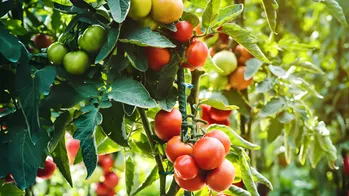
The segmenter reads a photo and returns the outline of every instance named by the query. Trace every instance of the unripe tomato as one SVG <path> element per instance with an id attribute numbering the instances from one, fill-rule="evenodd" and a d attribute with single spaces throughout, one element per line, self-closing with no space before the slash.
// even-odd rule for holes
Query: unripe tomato
<path id="1" fill-rule="evenodd" d="M 165 48 L 161 48 L 147 47 L 146 50 L 146 54 L 148 61 L 149 68 L 153 70 L 154 71 L 161 71 L 161 70 L 165 65 L 169 63 L 171 56 L 170 52 L 169 50 Z"/>
<path id="2" fill-rule="evenodd" d="M 227 155 L 230 150 L 231 141 L 230 140 L 227 134 L 222 131 L 218 130 L 213 130 L 215 131 L 212 131 L 204 135 L 206 136 L 203 137 L 210 137 L 218 139 L 223 145 L 225 150 L 225 154 Z"/>
<path id="3" fill-rule="evenodd" d="M 208 49 L 205 43 L 200 41 L 193 41 L 189 47 L 187 48 L 186 52 L 187 64 L 186 62 L 183 66 L 191 69 L 192 70 L 193 70 L 200 67 L 204 65 L 208 56 Z"/>
<path id="4" fill-rule="evenodd" d="M 199 169 L 193 158 L 189 155 L 183 155 L 179 157 L 178 157 L 174 163 L 174 171 L 177 175 L 179 177 L 183 179 L 184 180 L 189 180 L 194 178 L 198 175 L 199 171 Z"/>
<path id="5" fill-rule="evenodd" d="M 214 138 L 208 137 L 203 137 L 194 144 L 192 155 L 195 161 L 200 168 L 206 170 L 211 170 L 216 168 L 220 165 L 221 165 L 224 160 L 225 156 L 225 150 L 223 144 L 218 140 Z"/>
<path id="6" fill-rule="evenodd" d="M 107 187 L 102 183 L 101 182 L 97 184 L 96 192 L 97 196 L 103 196 L 108 195 L 109 191 Z"/>
<path id="7" fill-rule="evenodd" d="M 51 44 L 48 49 L 47 52 L 48 60 L 53 64 L 57 65 L 61 65 L 63 62 L 64 57 L 68 52 L 68 50 L 62 43 L 56 42 L 52 44 Z"/>
<path id="8" fill-rule="evenodd" d="M 150 13 L 152 5 L 152 0 L 131 0 L 130 10 L 129 11 L 128 16 L 133 19 L 136 20 L 140 19 L 145 17 Z"/>
<path id="9" fill-rule="evenodd" d="M 111 169 L 114 163 L 114 161 L 111 155 L 107 154 L 105 155 L 99 155 L 98 158 L 98 163 L 103 169 L 105 173 L 109 172 Z"/>
<path id="10" fill-rule="evenodd" d="M 234 167 L 231 162 L 227 161 L 229 160 L 224 160 L 222 164 L 218 167 L 213 170 L 208 172 L 206 177 L 205 180 L 209 188 L 217 192 L 220 192 L 225 190 L 229 188 L 233 182 L 235 177 L 235 171 Z"/>
<path id="11" fill-rule="evenodd" d="M 35 46 L 39 49 L 45 48 L 49 47 L 52 43 L 52 40 L 50 36 L 43 34 L 39 34 L 35 36 L 33 40 Z"/>
<path id="12" fill-rule="evenodd" d="M 175 161 L 179 156 L 186 155 L 190 155 L 192 152 L 192 146 L 189 145 L 182 142 L 181 141 L 179 136 L 174 136 L 168 141 L 165 149 L 165 153 L 167 157 L 171 162 L 175 162 Z"/>
<path id="13" fill-rule="evenodd" d="M 194 178 L 189 180 L 185 180 L 179 177 L 176 173 L 174 174 L 175 180 L 179 186 L 185 190 L 190 191 L 197 191 L 203 188 L 205 185 L 204 173 L 203 172 L 199 172 L 199 174 Z"/>
<path id="14" fill-rule="evenodd" d="M 151 12 L 152 18 L 156 21 L 160 23 L 169 24 L 178 20 L 179 20 L 182 15 L 184 7 L 183 4 L 182 0 L 152 0 L 152 8 Z"/>
<path id="15" fill-rule="evenodd" d="M 69 160 L 69 161 L 71 164 L 74 163 L 75 158 L 79 150 L 80 146 L 80 140 L 75 139 L 71 138 L 66 144 L 67 152 Z"/>
<path id="16" fill-rule="evenodd" d="M 186 21 L 181 21 L 176 24 L 177 31 L 175 32 L 171 32 L 171 35 L 174 40 L 184 43 L 187 43 L 191 38 L 193 34 L 193 28 L 190 22 Z"/>
<path id="17" fill-rule="evenodd" d="M 229 82 L 233 89 L 240 90 L 247 89 L 249 85 L 251 85 L 253 81 L 253 78 L 249 79 L 250 80 L 245 80 L 244 78 L 245 66 L 239 66 L 229 77 Z"/>
<path id="18" fill-rule="evenodd" d="M 347 155 L 345 155 L 344 158 L 343 162 L 345 163 L 343 163 L 344 173 L 347 175 L 349 175 L 349 156 Z"/>
<path id="19" fill-rule="evenodd" d="M 44 168 L 43 169 L 39 168 L 37 172 L 37 175 L 36 176 L 41 178 L 43 179 L 47 179 L 51 178 L 56 168 L 56 164 L 53 162 L 52 158 L 48 157 L 45 162 Z"/>
<path id="20" fill-rule="evenodd" d="M 152 30 L 154 30 L 158 27 L 158 23 L 154 20 L 152 19 L 150 15 L 148 15 L 148 16 L 139 20 L 140 25 L 143 27 L 148 27 Z"/>
<path id="21" fill-rule="evenodd" d="M 89 68 L 91 64 L 90 65 L 89 57 L 84 51 L 78 50 L 80 51 L 73 51 L 68 53 L 64 56 L 63 63 L 65 70 L 69 73 L 73 75 L 81 75 L 85 73 Z"/>
<path id="22" fill-rule="evenodd" d="M 239 63 L 244 64 L 246 63 L 246 61 L 254 57 L 253 56 L 253 55 L 249 53 L 247 49 L 240 45 L 239 45 L 234 49 L 234 53 L 238 56 L 238 59 Z"/>
<path id="23" fill-rule="evenodd" d="M 109 172 L 105 174 L 105 178 L 104 183 L 106 187 L 110 189 L 114 189 L 117 185 L 119 180 L 119 177 L 113 172 Z"/>
<path id="24" fill-rule="evenodd" d="M 87 53 L 94 54 L 98 53 L 100 49 L 103 45 L 106 39 L 106 32 L 104 28 L 102 26 L 98 25 L 93 25 L 91 26 L 90 26 L 84 31 L 82 35 L 79 36 L 78 40 L 78 44 L 82 50 L 86 51 Z"/>
<path id="25" fill-rule="evenodd" d="M 220 69 L 224 70 L 222 71 L 224 72 L 219 74 L 226 76 L 232 73 L 237 67 L 237 60 L 235 54 L 229 51 L 224 50 L 219 52 L 213 57 L 214 64 L 215 63 Z"/>
<path id="26" fill-rule="evenodd" d="M 159 111 L 156 116 L 154 122 L 154 127 L 156 135 L 163 141 L 167 141 L 171 138 L 180 134 L 182 121 L 182 116 L 179 110 L 174 108 L 171 112 L 167 112 L 163 110 Z"/>
<path id="27" fill-rule="evenodd" d="M 213 72 L 209 74 L 209 77 L 211 82 L 214 89 L 221 90 L 226 88 L 229 82 L 228 77 L 226 76 L 222 76 L 217 73 L 217 72 Z"/>
<path id="28" fill-rule="evenodd" d="M 210 116 L 213 120 L 218 121 L 224 121 L 224 120 L 229 118 L 229 117 L 232 112 L 232 110 L 222 110 L 212 107 L 211 106 L 209 113 L 210 111 Z"/>

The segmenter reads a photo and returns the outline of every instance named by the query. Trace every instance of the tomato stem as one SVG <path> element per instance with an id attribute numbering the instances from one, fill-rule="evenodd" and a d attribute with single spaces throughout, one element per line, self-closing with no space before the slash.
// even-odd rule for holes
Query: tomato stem
<path id="1" fill-rule="evenodd" d="M 182 67 L 178 70 L 177 74 L 177 78 L 178 90 L 179 94 L 178 95 L 179 109 L 182 115 L 182 124 L 180 136 L 181 137 L 181 141 L 183 142 L 188 129 L 187 124 L 187 108 L 186 110 L 187 105 L 186 88 L 184 74 L 184 68 Z"/>

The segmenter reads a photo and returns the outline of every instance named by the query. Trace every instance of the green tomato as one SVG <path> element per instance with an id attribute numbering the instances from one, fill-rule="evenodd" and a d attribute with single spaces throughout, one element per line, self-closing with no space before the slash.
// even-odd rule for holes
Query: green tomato
<path id="1" fill-rule="evenodd" d="M 61 65 L 63 62 L 64 57 L 68 52 L 68 50 L 62 43 L 56 42 L 52 44 L 51 44 L 48 49 L 47 51 L 48 59 L 50 62 L 56 65 Z"/>
<path id="2" fill-rule="evenodd" d="M 158 27 L 158 23 L 155 20 L 154 21 L 150 15 L 140 20 L 139 21 L 141 26 L 144 27 L 148 27 L 152 30 L 154 30 Z"/>
<path id="3" fill-rule="evenodd" d="M 83 33 L 83 34 L 79 36 L 78 43 L 81 49 L 91 54 L 95 54 L 99 52 L 100 49 L 103 45 L 106 39 L 106 32 L 104 28 L 98 25 L 91 25 L 93 26 L 89 26 Z"/>
<path id="4" fill-rule="evenodd" d="M 152 7 L 152 0 L 131 0 L 131 4 L 130 9 L 128 15 L 128 16 L 133 19 L 136 20 L 146 17 L 150 12 Z"/>
<path id="5" fill-rule="evenodd" d="M 69 73 L 73 75 L 80 75 L 84 73 L 89 68 L 91 64 L 90 64 L 88 55 L 83 51 L 79 50 L 80 51 L 75 51 L 67 53 L 64 58 L 63 62 L 65 70 Z"/>
<path id="6" fill-rule="evenodd" d="M 227 76 L 222 76 L 217 73 L 218 72 L 213 72 L 209 74 L 210 81 L 212 84 L 214 89 L 219 90 L 225 89 L 227 87 L 228 83 L 229 83 L 228 78 Z"/>
<path id="7" fill-rule="evenodd" d="M 229 51 L 224 50 L 215 54 L 215 55 L 213 58 L 214 63 L 221 69 L 224 71 L 224 72 L 220 74 L 226 76 L 232 73 L 237 67 L 237 61 L 236 57 L 234 53 Z"/>

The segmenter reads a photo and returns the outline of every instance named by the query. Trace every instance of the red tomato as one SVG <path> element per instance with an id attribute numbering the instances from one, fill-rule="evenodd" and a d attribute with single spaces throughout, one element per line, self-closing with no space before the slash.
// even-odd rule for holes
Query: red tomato
<path id="1" fill-rule="evenodd" d="M 69 140 L 66 145 L 68 157 L 71 164 L 74 163 L 75 158 L 79 150 L 80 146 L 80 140 L 77 140 L 72 138 L 72 139 Z"/>
<path id="2" fill-rule="evenodd" d="M 182 122 L 182 116 L 179 110 L 174 108 L 171 112 L 167 112 L 163 110 L 159 111 L 156 116 L 154 122 L 154 127 L 156 135 L 162 140 L 167 141 L 172 137 L 180 135 L 181 128 Z"/>
<path id="3" fill-rule="evenodd" d="M 229 188 L 233 182 L 236 174 L 235 169 L 231 162 L 227 161 L 229 160 L 224 160 L 222 164 L 218 167 L 213 170 L 208 172 L 206 177 L 205 180 L 209 188 L 217 192 L 220 192 L 225 190 Z"/>
<path id="4" fill-rule="evenodd" d="M 98 163 L 103 169 L 105 173 L 109 172 L 111 169 L 113 165 L 114 161 L 111 155 L 107 154 L 105 155 L 99 155 L 98 159 Z"/>
<path id="5" fill-rule="evenodd" d="M 349 156 L 347 155 L 345 155 L 344 158 L 343 162 L 344 162 L 343 166 L 344 170 L 344 173 L 347 175 L 349 175 Z"/>
<path id="6" fill-rule="evenodd" d="M 96 193 L 98 196 L 103 196 L 108 195 L 109 191 L 108 188 L 103 184 L 105 183 L 101 183 L 101 182 L 97 184 Z"/>
<path id="7" fill-rule="evenodd" d="M 56 168 L 56 164 L 53 162 L 52 158 L 48 157 L 45 162 L 44 168 L 43 169 L 39 168 L 37 172 L 37 175 L 36 176 L 41 178 L 43 179 L 47 179 L 51 178 Z"/>
<path id="8" fill-rule="evenodd" d="M 238 59 L 238 62 L 242 64 L 245 64 L 247 60 L 251 59 L 252 57 L 253 59 L 253 55 L 249 53 L 247 49 L 240 45 L 239 45 L 234 49 L 234 53 L 237 55 Z"/>
<path id="9" fill-rule="evenodd" d="M 183 66 L 192 70 L 193 70 L 200 67 L 204 65 L 208 56 L 208 49 L 205 43 L 200 41 L 193 41 L 189 47 L 188 47 L 186 52 L 187 64 L 186 62 Z"/>
<path id="10" fill-rule="evenodd" d="M 222 110 L 212 107 L 211 106 L 209 113 L 210 111 L 210 116 L 213 120 L 218 121 L 223 121 L 227 119 L 228 117 L 229 119 L 229 117 L 232 112 L 232 110 Z"/>
<path id="11" fill-rule="evenodd" d="M 108 196 L 115 196 L 116 194 L 115 190 L 114 189 L 110 189 L 112 190 L 109 190 Z"/>
<path id="12" fill-rule="evenodd" d="M 104 183 L 106 187 L 110 189 L 114 189 L 117 185 L 119 180 L 119 177 L 113 172 L 109 172 L 105 174 L 105 178 Z"/>
<path id="13" fill-rule="evenodd" d="M 222 121 L 215 121 L 213 120 L 214 121 L 210 124 L 218 124 L 223 125 L 230 126 L 230 119 L 226 119 Z"/>
<path id="14" fill-rule="evenodd" d="M 242 180 L 240 182 L 234 183 L 232 184 L 240 188 L 244 188 L 244 184 Z"/>
<path id="15" fill-rule="evenodd" d="M 168 49 L 164 48 L 159 48 L 149 47 L 147 48 L 146 49 L 146 55 L 148 59 L 148 62 L 149 68 L 153 70 L 154 71 L 161 71 L 161 70 L 165 65 L 169 63 L 171 56 L 170 52 Z"/>
<path id="16" fill-rule="evenodd" d="M 223 145 L 225 150 L 225 154 L 227 155 L 230 150 L 231 141 L 230 140 L 227 134 L 226 135 L 223 131 L 217 130 L 213 130 L 215 131 L 212 131 L 204 135 L 206 136 L 203 137 L 211 137 L 219 140 Z"/>
<path id="17" fill-rule="evenodd" d="M 177 158 L 178 157 L 184 155 L 190 155 L 192 152 L 192 146 L 189 145 L 189 144 L 182 143 L 179 136 L 174 136 L 168 141 L 165 149 L 165 153 L 168 159 L 172 162 L 174 162 Z"/>
<path id="18" fill-rule="evenodd" d="M 175 180 L 179 186 L 185 190 L 190 191 L 197 191 L 201 189 L 205 186 L 205 181 L 204 176 L 205 176 L 203 172 L 201 172 L 194 178 L 189 180 L 185 180 L 179 177 L 176 173 L 174 174 Z"/>
<path id="19" fill-rule="evenodd" d="M 193 34 L 193 28 L 190 22 L 186 21 L 181 21 L 176 24 L 177 31 L 175 32 L 171 32 L 171 35 L 174 40 L 184 43 L 187 43 L 191 38 Z"/>
<path id="20" fill-rule="evenodd" d="M 206 121 L 210 123 L 210 121 L 212 121 L 211 117 L 210 116 L 210 112 L 211 106 L 204 104 L 201 105 L 202 111 L 201 118 Z"/>
<path id="21" fill-rule="evenodd" d="M 198 175 L 199 171 L 199 169 L 194 160 L 190 155 L 183 155 L 179 157 L 178 157 L 174 163 L 174 170 L 178 177 L 182 178 L 184 180 L 188 180 L 192 179 Z"/>
<path id="22" fill-rule="evenodd" d="M 52 43 L 52 40 L 50 36 L 43 34 L 39 34 L 35 36 L 33 40 L 35 46 L 39 49 L 45 48 L 49 47 Z"/>
<path id="23" fill-rule="evenodd" d="M 225 156 L 225 150 L 223 144 L 218 140 L 214 138 L 208 137 L 203 137 L 195 143 L 192 154 L 195 161 L 200 168 L 206 170 L 210 170 L 216 168 L 220 165 L 221 165 L 224 160 Z"/>
<path id="24" fill-rule="evenodd" d="M 245 66 L 238 66 L 236 70 L 232 73 L 229 76 L 229 82 L 232 88 L 233 88 L 239 91 L 242 90 L 247 89 L 249 85 L 251 85 L 253 82 L 253 78 L 249 79 L 250 80 L 245 80 L 244 78 Z"/>

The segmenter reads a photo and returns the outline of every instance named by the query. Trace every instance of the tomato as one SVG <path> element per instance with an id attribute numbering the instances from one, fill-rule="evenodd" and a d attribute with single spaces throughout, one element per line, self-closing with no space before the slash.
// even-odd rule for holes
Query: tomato
<path id="1" fill-rule="evenodd" d="M 344 170 L 344 173 L 347 175 L 349 175 L 349 156 L 347 155 L 345 155 L 344 158 L 343 162 L 344 162 L 343 166 Z"/>
<path id="2" fill-rule="evenodd" d="M 282 167 L 287 167 L 288 163 L 286 159 L 285 153 L 279 153 L 278 156 L 278 164 Z"/>
<path id="3" fill-rule="evenodd" d="M 145 17 L 150 13 L 152 6 L 152 0 L 131 0 L 130 3 L 131 3 L 130 8 L 128 15 L 131 18 L 135 20 L 137 20 Z"/>
<path id="4" fill-rule="evenodd" d="M 39 49 L 45 48 L 49 47 L 52 43 L 52 40 L 50 36 L 43 34 L 39 34 L 35 36 L 33 40 L 35 46 Z"/>
<path id="5" fill-rule="evenodd" d="M 186 21 L 181 21 L 176 24 L 177 31 L 175 32 L 171 32 L 171 35 L 174 40 L 184 43 L 186 43 L 190 40 L 193 35 L 193 28 L 190 22 Z"/>
<path id="6" fill-rule="evenodd" d="M 79 150 L 80 146 L 80 140 L 77 140 L 72 138 L 72 139 L 69 140 L 66 145 L 68 157 L 71 164 L 74 163 L 75 158 Z"/>
<path id="7" fill-rule="evenodd" d="M 211 121 L 210 112 L 210 110 L 211 106 L 204 104 L 201 105 L 202 110 L 201 117 L 202 119 L 208 122 Z"/>
<path id="8" fill-rule="evenodd" d="M 84 31 L 82 35 L 79 36 L 78 40 L 78 44 L 82 50 L 83 50 L 88 53 L 93 54 L 94 54 L 98 53 L 100 49 L 103 45 L 107 37 L 105 29 L 102 26 L 98 25 L 93 25 L 91 26 L 90 26 Z"/>
<path id="9" fill-rule="evenodd" d="M 109 196 L 115 196 L 116 193 L 114 189 L 110 189 L 112 190 L 109 190 L 108 195 Z"/>
<path id="10" fill-rule="evenodd" d="M 156 21 L 160 23 L 169 24 L 178 20 L 179 20 L 182 15 L 184 7 L 182 0 L 152 0 L 152 8 L 151 12 L 152 18 Z"/>
<path id="11" fill-rule="evenodd" d="M 201 30 L 201 25 L 200 24 L 196 26 L 194 30 L 196 33 L 196 35 L 201 35 L 205 33 Z"/>
<path id="12" fill-rule="evenodd" d="M 253 59 L 253 55 L 250 54 L 247 49 L 240 45 L 239 45 L 234 49 L 234 53 L 238 56 L 238 62 L 242 64 L 245 64 L 247 60 L 251 59 L 252 57 Z"/>
<path id="13" fill-rule="evenodd" d="M 158 27 L 158 23 L 154 20 L 150 17 L 152 16 L 148 16 L 144 18 L 139 20 L 140 25 L 143 27 L 148 27 L 152 30 L 154 30 Z"/>
<path id="14" fill-rule="evenodd" d="M 210 111 L 210 116 L 213 120 L 218 121 L 223 121 L 228 118 L 229 118 L 229 117 L 232 112 L 232 110 L 222 110 L 212 107 L 211 106 L 209 113 Z"/>
<path id="15" fill-rule="evenodd" d="M 224 33 L 219 33 L 219 39 L 222 44 L 228 44 L 229 40 L 229 35 L 228 35 Z"/>
<path id="16" fill-rule="evenodd" d="M 185 180 L 179 177 L 176 173 L 174 174 L 175 180 L 179 186 L 185 190 L 190 191 L 197 191 L 201 189 L 205 186 L 205 180 L 204 176 L 205 176 L 204 172 L 199 172 L 199 174 L 194 178 L 189 180 Z"/>
<path id="17" fill-rule="evenodd" d="M 212 84 L 213 88 L 218 90 L 222 90 L 226 88 L 229 82 L 228 77 L 226 76 L 222 76 L 217 73 L 217 72 L 213 72 L 209 74 L 209 77 Z"/>
<path id="18" fill-rule="evenodd" d="M 41 168 L 38 169 L 37 174 L 36 176 L 41 178 L 43 179 L 47 179 L 51 178 L 51 177 L 53 174 L 56 168 L 56 164 L 53 162 L 52 158 L 48 157 L 45 162 L 44 168 L 41 169 Z"/>
<path id="19" fill-rule="evenodd" d="M 163 110 L 159 111 L 156 116 L 154 122 L 154 127 L 156 135 L 162 140 L 167 141 L 172 137 L 180 135 L 182 120 L 182 116 L 179 110 L 174 108 L 171 112 L 167 112 Z"/>
<path id="20" fill-rule="evenodd" d="M 110 171 L 114 163 L 114 161 L 111 155 L 107 154 L 105 155 L 99 155 L 98 158 L 98 163 L 103 169 L 105 173 Z"/>
<path id="21" fill-rule="evenodd" d="M 161 71 L 161 70 L 165 65 L 169 63 L 171 56 L 170 52 L 169 50 L 165 48 L 161 48 L 147 47 L 146 50 L 146 54 L 148 61 L 148 67 L 154 71 Z"/>
<path id="22" fill-rule="evenodd" d="M 243 90 L 248 88 L 248 86 L 252 84 L 253 80 L 253 78 L 249 79 L 250 80 L 245 80 L 244 78 L 245 66 L 239 66 L 229 77 L 229 82 L 232 87 L 233 88 L 237 90 Z"/>
<path id="23" fill-rule="evenodd" d="M 165 153 L 168 159 L 172 162 L 174 162 L 177 158 L 178 157 L 182 155 L 190 155 L 192 152 L 192 146 L 191 146 L 188 144 L 182 143 L 179 136 L 174 136 L 168 141 L 165 149 Z"/>
<path id="24" fill-rule="evenodd" d="M 192 155 L 195 161 L 200 168 L 206 170 L 210 170 L 216 168 L 220 165 L 221 165 L 224 160 L 225 156 L 225 150 L 223 144 L 218 140 L 214 138 L 210 137 L 203 137 L 194 144 Z"/>
<path id="25" fill-rule="evenodd" d="M 63 62 L 64 67 L 67 72 L 73 75 L 81 75 L 86 72 L 89 68 L 91 64 L 90 63 L 88 53 L 87 55 L 84 51 L 78 50 L 80 51 L 75 51 L 67 53 L 64 57 Z"/>
<path id="26" fill-rule="evenodd" d="M 63 62 L 64 57 L 68 52 L 68 50 L 62 43 L 56 42 L 52 44 L 51 44 L 48 49 L 47 52 L 48 60 L 53 64 L 57 65 L 61 65 Z"/>
<path id="27" fill-rule="evenodd" d="M 234 167 L 231 162 L 227 161 L 229 160 L 224 160 L 222 164 L 218 167 L 213 170 L 208 172 L 206 177 L 205 180 L 209 188 L 217 192 L 220 192 L 225 190 L 229 188 L 233 182 L 235 177 L 235 171 Z"/>
<path id="28" fill-rule="evenodd" d="M 227 134 L 222 131 L 218 130 L 213 130 L 215 131 L 212 131 L 204 135 L 206 136 L 203 137 L 211 137 L 219 140 L 223 145 L 225 150 L 225 154 L 227 155 L 230 150 L 231 141 L 230 140 Z"/>
<path id="29" fill-rule="evenodd" d="M 117 185 L 119 180 L 119 177 L 113 172 L 109 172 L 105 174 L 105 178 L 104 183 L 106 187 L 110 189 L 114 189 Z"/>
<path id="30" fill-rule="evenodd" d="M 213 58 L 214 63 L 221 69 L 223 70 L 223 73 L 220 73 L 221 75 L 226 76 L 232 73 L 237 67 L 237 60 L 235 54 L 229 51 L 224 50 L 219 52 L 218 52 Z"/>
<path id="31" fill-rule="evenodd" d="M 191 69 L 192 70 L 193 70 L 200 67 L 204 65 L 208 56 L 208 49 L 205 43 L 200 41 L 193 41 L 189 47 L 187 48 L 186 52 L 187 64 L 186 62 L 183 66 Z"/>
<path id="32" fill-rule="evenodd" d="M 108 195 L 109 191 L 107 187 L 102 183 L 101 182 L 97 184 L 96 192 L 97 196 L 103 196 Z"/>
<path id="33" fill-rule="evenodd" d="M 236 183 L 234 183 L 232 184 L 240 188 L 244 188 L 244 184 L 242 180 Z"/>
<path id="34" fill-rule="evenodd" d="M 222 121 L 217 121 L 213 120 L 212 119 L 211 124 L 218 124 L 223 125 L 230 126 L 230 119 L 226 119 Z"/>
<path id="35" fill-rule="evenodd" d="M 183 156 L 179 156 L 174 163 L 174 171 L 177 175 L 179 177 L 184 180 L 189 180 L 194 178 L 198 175 L 199 171 L 199 169 L 193 158 L 189 155 L 181 155 Z"/>

